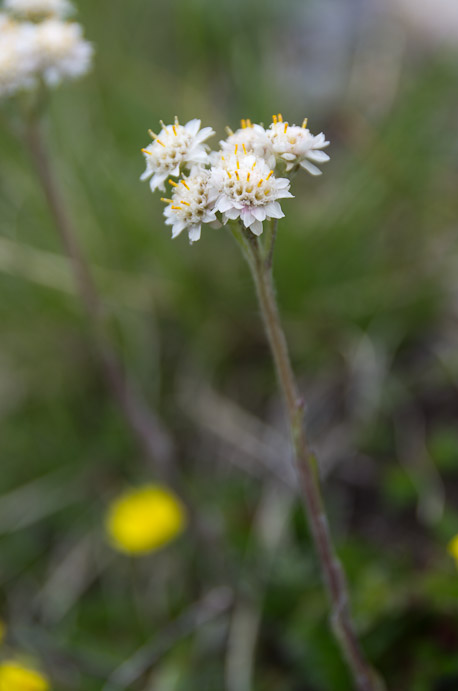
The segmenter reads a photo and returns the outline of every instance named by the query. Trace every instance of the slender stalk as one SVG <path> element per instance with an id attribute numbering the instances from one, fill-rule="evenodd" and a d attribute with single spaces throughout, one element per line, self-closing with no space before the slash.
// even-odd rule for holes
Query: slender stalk
<path id="1" fill-rule="evenodd" d="M 76 230 L 66 208 L 48 153 L 37 112 L 32 112 L 27 124 L 26 137 L 29 151 L 61 241 L 72 267 L 76 285 L 85 311 L 91 324 L 95 345 L 107 385 L 118 404 L 120 410 L 146 456 L 152 461 L 164 480 L 171 478 L 171 460 L 173 452 L 172 441 L 162 424 L 144 400 L 124 368 L 109 339 L 105 323 L 103 305 L 92 277 L 91 271 L 78 243 Z"/>
<path id="2" fill-rule="evenodd" d="M 266 331 L 276 369 L 279 382 L 285 401 L 294 446 L 302 498 L 304 502 L 313 539 L 319 558 L 331 606 L 331 619 L 334 632 L 351 671 L 356 689 L 360 691 L 380 691 L 384 688 L 383 683 L 366 660 L 355 633 L 350 611 L 348 588 L 341 564 L 337 556 L 330 532 L 328 521 L 321 495 L 320 487 L 315 457 L 310 448 L 303 423 L 304 411 L 304 403 L 300 396 L 291 365 L 287 344 L 281 324 L 274 291 L 271 267 L 271 255 L 269 251 L 265 262 L 260 240 L 242 228 L 242 232 L 233 230 L 240 244 L 240 235 L 243 236 L 243 248 L 251 269 Z"/>

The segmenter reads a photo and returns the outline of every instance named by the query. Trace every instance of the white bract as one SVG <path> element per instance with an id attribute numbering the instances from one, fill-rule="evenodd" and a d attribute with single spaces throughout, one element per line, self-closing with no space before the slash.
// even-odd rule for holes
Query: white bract
<path id="1" fill-rule="evenodd" d="M 35 48 L 38 64 L 37 69 L 49 86 L 55 86 L 65 79 L 73 79 L 81 76 L 87 72 L 91 65 L 93 50 L 92 45 L 83 38 L 83 31 L 81 25 L 74 23 L 69 23 L 54 19 L 50 19 L 35 25 Z"/>
<path id="2" fill-rule="evenodd" d="M 140 180 L 151 178 L 150 182 L 151 190 L 154 191 L 158 188 L 163 191 L 165 190 L 164 182 L 168 176 L 178 177 L 186 168 L 191 170 L 196 166 L 204 166 L 208 161 L 207 146 L 203 143 L 215 133 L 211 127 L 206 127 L 200 130 L 201 120 L 193 119 L 183 126 L 175 118 L 175 123 L 166 126 L 162 123 L 162 129 L 158 136 L 151 132 L 155 141 L 148 145 L 143 151 L 146 163 L 146 169 Z"/>
<path id="3" fill-rule="evenodd" d="M 8 20 L 2 14 L 0 21 L 0 97 L 11 96 L 21 90 L 33 87 L 35 83 L 36 54 L 33 48 L 34 44 L 35 26 L 27 23 L 18 24 Z"/>
<path id="4" fill-rule="evenodd" d="M 263 221 L 272 218 L 282 218 L 284 214 L 277 200 L 294 196 L 289 192 L 290 182 L 287 178 L 276 178 L 263 158 L 259 158 L 252 154 L 239 156 L 234 153 L 228 158 L 222 156 L 219 165 L 214 167 L 212 171 L 212 184 L 217 195 L 215 210 L 221 212 L 224 224 L 231 220 L 240 219 L 245 227 L 250 229 L 255 235 L 261 235 L 263 228 Z"/>
<path id="5" fill-rule="evenodd" d="M 71 3 L 67 0 L 5 0 L 4 5 L 4 9 L 19 17 L 30 19 L 42 19 L 46 17 L 64 17 L 72 13 L 74 9 Z"/>
<path id="6" fill-rule="evenodd" d="M 290 126 L 287 122 L 283 122 L 281 115 L 274 117 L 274 121 L 266 132 L 271 145 L 272 151 L 276 157 L 281 159 L 286 162 L 286 172 L 298 165 L 305 169 L 311 174 L 315 176 L 322 174 L 322 171 L 313 163 L 323 163 L 329 161 L 329 156 L 321 150 L 328 146 L 330 142 L 326 140 L 325 135 L 321 133 L 315 136 L 306 128 L 307 121 L 305 119 L 302 127 L 296 126 Z"/>
<path id="7" fill-rule="evenodd" d="M 167 204 L 164 213 L 166 219 L 165 223 L 172 226 L 172 238 L 177 237 L 186 227 L 191 243 L 200 239 L 202 223 L 211 223 L 217 221 L 214 209 L 214 192 L 210 186 L 210 172 L 203 169 L 188 177 L 184 178 L 178 183 L 172 182 L 174 188 L 171 199 L 163 199 Z"/>

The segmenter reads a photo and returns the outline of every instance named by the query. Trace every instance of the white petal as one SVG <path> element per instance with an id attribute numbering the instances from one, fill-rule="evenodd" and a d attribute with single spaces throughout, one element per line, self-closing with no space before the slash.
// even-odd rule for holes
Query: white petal
<path id="1" fill-rule="evenodd" d="M 251 224 L 250 229 L 254 234 L 258 236 L 262 234 L 263 230 L 263 226 L 262 222 L 256 220 Z"/>
<path id="2" fill-rule="evenodd" d="M 199 130 L 201 122 L 201 120 L 199 119 L 194 119 L 190 121 L 184 126 L 187 131 L 193 136 L 195 136 Z"/>
<path id="3" fill-rule="evenodd" d="M 189 239 L 192 245 L 193 241 L 194 242 L 199 240 L 201 236 L 201 225 L 199 224 L 200 225 L 191 226 L 188 230 Z"/>
<path id="4" fill-rule="evenodd" d="M 311 150 L 307 155 L 308 159 L 317 163 L 323 163 L 329 161 L 330 159 L 329 155 L 322 151 L 318 150 Z"/>
<path id="5" fill-rule="evenodd" d="M 183 230 L 186 226 L 185 222 L 180 220 L 175 223 L 172 228 L 172 239 L 177 237 Z"/>
<path id="6" fill-rule="evenodd" d="M 215 134 L 214 130 L 210 127 L 205 127 L 197 134 L 195 140 L 200 143 L 204 141 L 209 138 Z M 200 120 L 199 123 L 200 125 Z"/>
<path id="7" fill-rule="evenodd" d="M 256 219 L 251 209 L 247 208 L 243 208 L 240 214 L 240 217 L 245 226 L 248 227 L 254 222 L 256 221 Z"/>
<path id="8" fill-rule="evenodd" d="M 232 203 L 227 196 L 222 196 L 217 202 L 215 205 L 216 210 L 221 212 L 225 212 L 232 208 L 233 204 Z"/>
<path id="9" fill-rule="evenodd" d="M 275 201 L 274 202 L 270 202 L 266 207 L 266 215 L 272 218 L 278 219 L 283 218 L 285 214 L 283 212 L 279 203 Z"/>
<path id="10" fill-rule="evenodd" d="M 307 160 L 303 160 L 300 165 L 311 174 L 311 175 L 316 176 L 322 175 L 322 171 Z"/>
<path id="11" fill-rule="evenodd" d="M 286 161 L 288 161 L 290 162 L 295 160 L 296 158 L 297 157 L 293 154 L 289 153 L 285 153 L 280 157 L 282 158 Z"/>
<path id="12" fill-rule="evenodd" d="M 259 221 L 264 221 L 267 215 L 267 209 L 269 205 L 265 206 L 267 207 L 253 207 L 251 211 L 252 214 L 255 219 Z"/>
<path id="13" fill-rule="evenodd" d="M 140 176 L 140 180 L 143 181 L 149 178 L 152 174 L 152 170 L 146 169 L 144 173 Z"/>

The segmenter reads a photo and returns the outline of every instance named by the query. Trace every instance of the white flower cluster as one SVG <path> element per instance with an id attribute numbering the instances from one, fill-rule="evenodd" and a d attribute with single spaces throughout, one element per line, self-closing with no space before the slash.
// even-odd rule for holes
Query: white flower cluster
<path id="1" fill-rule="evenodd" d="M 74 79 L 86 73 L 91 65 L 93 49 L 90 43 L 84 40 L 82 26 L 76 23 L 65 21 L 64 17 L 72 11 L 72 6 L 68 0 L 5 0 L 4 11 L 0 13 L 0 98 L 10 96 L 20 91 L 34 89 L 41 81 L 50 86 L 55 86 L 65 79 Z"/>
<path id="2" fill-rule="evenodd" d="M 313 175 L 321 175 L 321 170 L 315 165 L 329 161 L 329 156 L 322 150 L 329 144 L 323 133 L 312 135 L 305 119 L 301 127 L 290 125 L 280 115 L 274 115 L 272 124 L 267 128 L 247 120 L 241 120 L 241 128 L 234 132 L 228 129 L 228 138 L 220 143 L 220 150 L 211 152 L 205 141 L 215 133 L 210 127 L 200 129 L 201 121 L 195 119 L 182 126 L 176 117 L 173 125 L 163 125 L 159 135 L 150 131 L 153 142 L 143 149 L 146 165 L 142 180 L 150 178 L 151 191 L 164 190 L 166 178 L 172 187 L 171 198 L 161 198 L 167 205 L 164 212 L 166 225 L 171 225 L 173 239 L 186 229 L 191 243 L 201 238 L 201 225 L 207 223 L 218 225 L 238 220 L 255 235 L 262 234 L 264 220 L 283 218 L 284 214 L 278 200 L 291 196 L 289 175 L 301 168 Z M 178 182 L 172 179 L 182 177 Z"/>

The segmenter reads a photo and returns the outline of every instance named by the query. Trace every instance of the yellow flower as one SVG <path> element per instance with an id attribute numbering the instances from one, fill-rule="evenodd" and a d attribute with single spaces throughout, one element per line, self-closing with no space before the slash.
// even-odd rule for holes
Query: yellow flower
<path id="1" fill-rule="evenodd" d="M 48 680 L 38 672 L 23 666 L 13 661 L 6 661 L 0 664 L 0 691 L 50 691 L 50 686 Z"/>
<path id="2" fill-rule="evenodd" d="M 144 554 L 160 548 L 180 534 L 184 529 L 186 522 L 186 517 L 184 508 L 175 495 L 165 488 L 151 484 L 126 492 L 113 502 L 109 508 L 106 519 L 106 529 L 114 547 L 123 552 L 133 555 Z"/>
<path id="3" fill-rule="evenodd" d="M 452 538 L 448 545 L 448 551 L 452 557 L 456 560 L 458 566 L 458 534 Z"/>

